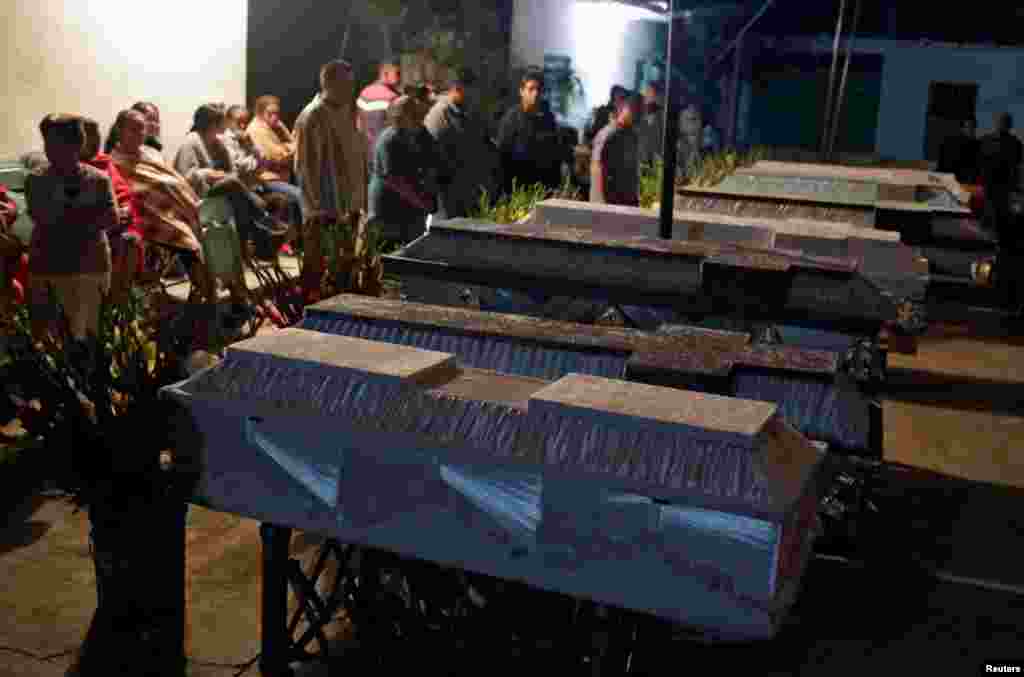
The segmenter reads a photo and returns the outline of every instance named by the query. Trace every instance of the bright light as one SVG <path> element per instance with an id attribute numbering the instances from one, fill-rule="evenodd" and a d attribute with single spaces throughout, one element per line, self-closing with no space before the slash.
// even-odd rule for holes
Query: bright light
<path id="1" fill-rule="evenodd" d="M 635 20 L 655 20 L 664 21 L 665 17 L 649 10 L 611 2 L 603 3 L 577 1 L 573 4 L 570 18 L 573 49 L 572 57 L 574 70 L 584 84 L 588 109 L 605 102 L 612 85 L 621 84 L 629 88 L 634 87 L 635 63 L 625 63 L 623 52 L 627 22 Z"/>

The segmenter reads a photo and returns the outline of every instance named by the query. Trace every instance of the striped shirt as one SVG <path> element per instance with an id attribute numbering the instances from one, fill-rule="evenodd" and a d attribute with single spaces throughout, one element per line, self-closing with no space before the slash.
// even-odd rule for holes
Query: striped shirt
<path id="1" fill-rule="evenodd" d="M 368 157 L 372 165 L 376 140 L 380 133 L 387 125 L 387 111 L 392 101 L 400 95 L 395 88 L 385 83 L 379 81 L 369 85 L 363 89 L 357 101 L 359 127 L 366 136 L 368 143 Z"/>

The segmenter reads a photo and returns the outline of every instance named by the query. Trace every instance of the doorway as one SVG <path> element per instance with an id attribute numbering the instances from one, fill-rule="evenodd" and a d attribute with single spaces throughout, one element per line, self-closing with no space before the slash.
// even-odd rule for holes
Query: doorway
<path id="1" fill-rule="evenodd" d="M 926 130 L 924 144 L 925 160 L 937 161 L 942 143 L 950 136 L 960 133 L 961 121 L 975 117 L 978 92 L 978 83 L 932 82 L 929 88 L 929 101 L 926 116 Z"/>

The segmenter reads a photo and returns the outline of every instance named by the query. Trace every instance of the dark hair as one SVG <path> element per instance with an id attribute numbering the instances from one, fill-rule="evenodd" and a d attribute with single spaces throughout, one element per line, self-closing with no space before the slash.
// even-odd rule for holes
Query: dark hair
<path id="1" fill-rule="evenodd" d="M 401 58 L 397 56 L 393 56 L 388 58 L 381 61 L 378 66 L 378 70 L 382 71 L 389 68 L 401 68 Z"/>
<path id="2" fill-rule="evenodd" d="M 625 87 L 621 85 L 613 85 L 610 90 L 609 100 L 614 100 L 618 96 L 625 97 L 629 95 L 629 91 Z"/>
<path id="3" fill-rule="evenodd" d="M 333 70 L 343 70 L 351 75 L 353 70 L 351 63 L 343 59 L 334 59 L 324 64 L 320 70 L 320 79 L 321 83 L 328 73 Z"/>
<path id="4" fill-rule="evenodd" d="M 998 114 L 997 119 L 997 125 L 1000 130 L 1008 130 L 1013 129 L 1014 123 L 1012 114 L 1008 112 Z"/>
<path id="5" fill-rule="evenodd" d="M 530 82 L 535 82 L 538 84 L 538 88 L 543 90 L 544 86 L 544 75 L 542 71 L 530 69 L 522 77 L 520 81 L 519 88 L 521 90 Z"/>
<path id="6" fill-rule="evenodd" d="M 131 106 L 131 110 L 134 110 L 144 114 L 147 114 L 150 110 L 159 111 L 159 109 L 154 103 L 150 102 L 143 101 L 139 101 Z"/>
<path id="7" fill-rule="evenodd" d="M 104 152 L 108 154 L 112 152 L 117 146 L 120 140 L 121 134 L 121 127 L 126 119 L 134 115 L 142 115 L 144 114 L 135 107 L 120 111 L 109 131 L 104 147 Z"/>
<path id="8" fill-rule="evenodd" d="M 39 126 L 41 134 L 44 138 L 53 137 L 61 143 L 72 145 L 82 145 L 85 141 L 85 134 L 82 117 L 77 115 L 69 114 L 48 114 L 41 122 Z"/>
<path id="9" fill-rule="evenodd" d="M 263 95 L 256 99 L 254 103 L 254 111 L 256 115 L 261 115 L 272 105 L 276 105 L 280 108 L 280 101 L 279 97 L 272 95 Z"/>
<path id="10" fill-rule="evenodd" d="M 202 133 L 215 126 L 223 123 L 226 115 L 224 107 L 219 104 L 204 104 L 195 111 L 193 118 L 193 124 L 190 131 Z"/>

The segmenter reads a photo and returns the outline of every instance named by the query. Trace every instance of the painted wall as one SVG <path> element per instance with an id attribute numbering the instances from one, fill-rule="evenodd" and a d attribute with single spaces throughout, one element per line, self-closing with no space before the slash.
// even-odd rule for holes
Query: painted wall
<path id="1" fill-rule="evenodd" d="M 192 114 L 199 105 L 208 101 L 241 102 L 245 100 L 247 0 L 176 0 L 172 10 L 156 13 L 147 10 L 148 4 L 122 0 L 6 0 L 0 3 L 0 87 L 4 97 L 4 110 L 0 122 L 0 158 L 13 158 L 29 150 L 42 149 L 37 123 L 49 112 L 78 112 L 98 119 L 105 133 L 118 111 L 141 99 L 154 101 L 161 109 L 166 156 L 171 158 L 191 125 Z"/>
<path id="2" fill-rule="evenodd" d="M 542 65 L 545 53 L 569 56 L 572 60 L 572 66 L 584 85 L 587 111 L 606 102 L 612 85 L 621 84 L 629 88 L 635 86 L 636 62 L 649 55 L 651 31 L 636 33 L 637 21 L 656 21 L 657 15 L 635 7 L 564 0 L 515 0 L 511 44 L 512 66 Z"/>
<path id="3" fill-rule="evenodd" d="M 884 157 L 905 160 L 924 160 L 926 120 L 930 84 L 935 81 L 977 83 L 979 87 L 977 109 L 979 134 L 993 130 L 995 114 L 1004 111 L 1012 112 L 1017 122 L 1019 134 L 1024 125 L 1024 49 L 984 47 L 958 47 L 943 45 L 925 45 L 907 42 L 863 39 L 855 42 L 856 53 L 880 54 L 884 57 L 876 152 Z M 814 41 L 784 40 L 787 48 L 799 44 L 805 49 L 824 56 L 831 52 L 831 41 L 825 38 Z"/>

